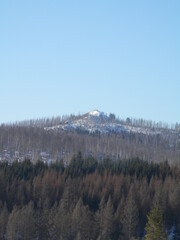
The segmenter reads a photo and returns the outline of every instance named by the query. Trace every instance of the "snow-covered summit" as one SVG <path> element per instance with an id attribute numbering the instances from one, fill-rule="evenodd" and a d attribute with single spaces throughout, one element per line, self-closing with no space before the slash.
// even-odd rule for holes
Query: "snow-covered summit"
<path id="1" fill-rule="evenodd" d="M 99 111 L 100 110 L 95 109 L 93 110 L 89 112 L 88 111 L 88 115 L 93 116 L 100 117 L 98 116 L 104 115 L 104 113 Z"/>
<path id="2" fill-rule="evenodd" d="M 84 114 L 80 116 L 75 117 L 74 119 L 70 119 L 67 121 L 61 123 L 61 124 L 51 127 L 46 128 L 46 130 L 58 130 L 80 131 L 92 133 L 98 132 L 99 133 L 104 134 L 112 132 L 117 132 L 117 133 L 122 131 L 125 130 L 121 124 L 116 124 L 114 120 L 114 123 L 109 116 L 103 112 L 100 111 L 96 109 L 93 110 Z"/>

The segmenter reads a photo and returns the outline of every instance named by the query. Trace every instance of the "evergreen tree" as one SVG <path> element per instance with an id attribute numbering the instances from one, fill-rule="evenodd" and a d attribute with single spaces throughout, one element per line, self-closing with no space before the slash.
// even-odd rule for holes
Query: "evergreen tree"
<path id="1" fill-rule="evenodd" d="M 57 240 L 58 238 L 58 229 L 59 225 L 57 228 L 56 223 L 56 217 L 55 217 L 57 213 L 58 209 L 57 207 L 57 203 L 55 203 L 53 207 L 50 210 L 48 220 L 48 240 Z"/>
<path id="2" fill-rule="evenodd" d="M 41 199 L 40 199 L 38 203 L 38 207 L 35 212 L 35 219 L 36 231 L 35 229 L 37 239 L 40 240 L 48 239 L 49 235 L 48 230 L 48 224 L 49 212 L 49 208 L 45 199 L 44 204 Z"/>
<path id="3" fill-rule="evenodd" d="M 130 192 L 128 196 L 127 201 L 124 207 L 124 211 L 123 216 L 121 221 L 123 226 L 123 230 L 124 238 L 129 240 L 130 238 L 131 240 L 132 236 L 136 235 L 136 230 L 138 223 L 138 218 L 139 216 L 137 207 L 132 194 L 132 190 L 130 190 Z"/>
<path id="4" fill-rule="evenodd" d="M 97 239 L 101 239 L 103 228 L 103 221 L 104 215 L 105 201 L 103 196 L 99 205 L 99 209 L 97 213 L 96 214 L 96 223 L 97 223 L 95 227 L 96 228 L 96 232 L 98 232 L 98 234 L 99 238 Z"/>
<path id="5" fill-rule="evenodd" d="M 112 239 L 112 235 L 114 228 L 113 230 L 114 224 L 114 210 L 113 205 L 111 199 L 111 197 L 109 197 L 108 202 L 107 201 L 106 205 L 103 197 L 102 200 L 101 200 L 99 208 L 99 212 L 97 216 L 99 229 L 99 234 L 98 239 L 103 240 L 107 240 Z"/>
<path id="6" fill-rule="evenodd" d="M 20 214 L 19 210 L 15 205 L 10 215 L 9 216 L 7 227 L 7 240 L 19 240 L 20 232 Z"/>
<path id="7" fill-rule="evenodd" d="M 0 208 L 0 240 L 6 239 L 5 238 L 6 228 L 8 220 L 8 217 L 9 213 L 5 202 L 3 206 L 1 210 Z"/>
<path id="8" fill-rule="evenodd" d="M 145 240 L 166 240 L 167 238 L 166 234 L 163 228 L 163 225 L 162 212 L 159 207 L 160 206 L 155 206 L 155 208 L 153 208 L 147 216 L 148 221 L 145 228 L 146 231 Z"/>
<path id="9" fill-rule="evenodd" d="M 68 211 L 67 205 L 65 203 L 63 199 L 62 200 L 60 203 L 60 204 L 57 209 L 57 213 L 55 214 L 54 221 L 55 227 L 57 231 L 56 233 L 58 237 L 58 239 L 68 239 L 68 235 L 69 237 L 71 234 L 71 216 L 69 212 Z"/>
<path id="10" fill-rule="evenodd" d="M 22 239 L 31 240 L 29 239 L 34 239 L 35 235 L 35 224 L 34 211 L 34 207 L 32 202 L 29 202 L 29 204 L 25 206 L 21 209 L 19 211 L 20 221 L 21 221 L 19 229 L 20 235 Z"/>
<path id="11" fill-rule="evenodd" d="M 113 205 L 111 199 L 111 197 L 109 197 L 108 201 L 104 210 L 104 216 L 102 226 L 103 224 L 102 238 L 103 240 L 107 240 L 112 239 L 112 236 L 114 228 L 114 210 Z"/>
<path id="12" fill-rule="evenodd" d="M 87 206 L 84 206 L 81 198 L 80 198 L 76 205 L 72 214 L 72 221 L 71 226 L 73 234 L 73 235 L 77 236 L 76 237 L 80 235 L 82 239 L 91 239 L 92 235 L 91 220 L 91 215 Z"/>

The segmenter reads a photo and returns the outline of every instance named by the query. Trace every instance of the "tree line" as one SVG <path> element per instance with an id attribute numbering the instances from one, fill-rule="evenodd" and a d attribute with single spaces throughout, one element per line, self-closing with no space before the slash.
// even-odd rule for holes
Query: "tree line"
<path id="1" fill-rule="evenodd" d="M 113 161 L 107 158 L 102 161 L 98 161 L 92 157 L 84 158 L 81 153 L 73 157 L 69 165 L 64 165 L 63 161 L 48 165 L 39 160 L 35 165 L 29 159 L 22 162 L 14 162 L 10 164 L 6 162 L 0 163 L 0 239 L 43 239 L 57 240 L 61 239 L 74 240 L 80 239 L 99 240 L 105 240 L 109 239 L 118 240 L 122 239 L 127 240 L 134 239 L 166 239 L 167 235 L 173 230 L 174 234 L 172 239 L 179 239 L 180 225 L 180 168 L 171 166 L 166 162 L 158 164 L 156 163 L 148 163 L 137 158 L 133 159 L 117 161 Z M 158 227 L 154 231 L 154 238 L 150 234 L 154 225 Z"/>

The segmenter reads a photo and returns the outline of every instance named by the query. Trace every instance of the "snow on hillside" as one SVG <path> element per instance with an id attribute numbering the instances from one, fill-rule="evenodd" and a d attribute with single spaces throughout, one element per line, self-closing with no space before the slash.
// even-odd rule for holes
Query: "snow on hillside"
<path id="1" fill-rule="evenodd" d="M 50 127 L 46 127 L 45 130 L 68 131 L 81 131 L 91 133 L 97 133 L 104 134 L 113 133 L 118 134 L 122 132 L 126 132 L 128 133 L 132 132 L 146 134 L 157 134 L 161 133 L 159 131 L 155 131 L 149 128 L 133 126 L 131 126 L 127 124 L 123 124 L 119 121 L 115 119 L 112 120 L 110 117 L 103 112 L 100 111 L 96 109 L 94 110 L 89 112 L 83 115 L 72 120 L 68 120 L 58 125 Z"/>
<path id="2" fill-rule="evenodd" d="M 103 114 L 103 113 L 98 110 L 95 109 L 95 110 L 89 112 L 88 114 L 94 116 L 98 117 Z"/>

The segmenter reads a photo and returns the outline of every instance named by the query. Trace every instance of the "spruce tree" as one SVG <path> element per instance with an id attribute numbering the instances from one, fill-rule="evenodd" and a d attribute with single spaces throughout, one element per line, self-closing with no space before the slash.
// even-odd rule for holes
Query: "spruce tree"
<path id="1" fill-rule="evenodd" d="M 130 190 L 127 200 L 127 202 L 125 203 L 123 215 L 121 221 L 123 228 L 124 239 L 128 239 L 128 240 L 132 238 L 132 237 L 137 235 L 137 231 L 138 221 L 139 216 L 138 209 L 135 202 L 134 197 L 132 193 L 132 190 Z"/>
<path id="2" fill-rule="evenodd" d="M 0 239 L 1 239 L 3 240 L 5 236 L 7 223 L 8 222 L 8 218 L 9 214 L 6 203 L 5 202 L 3 206 L 1 210 L 0 208 Z"/>
<path id="3" fill-rule="evenodd" d="M 102 225 L 103 229 L 102 230 L 102 238 L 103 240 L 107 240 L 112 239 L 112 237 L 114 229 L 114 210 L 113 205 L 111 199 L 111 197 L 109 197 L 108 201 L 105 207 L 104 212 L 103 220 Z"/>
<path id="4" fill-rule="evenodd" d="M 145 240 L 166 240 L 167 238 L 167 236 L 164 230 L 163 225 L 162 212 L 159 207 L 160 206 L 155 206 L 150 212 L 147 216 L 148 221 L 145 228 L 146 231 Z"/>

